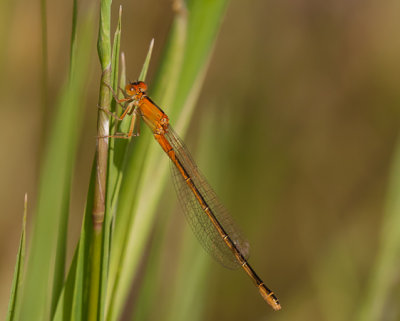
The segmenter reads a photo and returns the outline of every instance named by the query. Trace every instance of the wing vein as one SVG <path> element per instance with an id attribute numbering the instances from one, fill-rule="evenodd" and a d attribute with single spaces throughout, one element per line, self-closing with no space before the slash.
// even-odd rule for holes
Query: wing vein
<path id="1" fill-rule="evenodd" d="M 219 234 L 217 230 L 203 209 L 190 188 L 173 162 L 171 162 L 171 171 L 176 192 L 188 222 L 194 233 L 203 247 L 210 255 L 224 266 L 228 268 L 234 269 L 240 266 L 236 258 Z M 249 244 L 237 227 L 229 213 L 219 200 L 216 194 L 198 168 L 182 141 L 170 125 L 165 136 L 175 152 L 175 156 L 187 172 L 193 183 L 199 191 L 207 205 L 243 256 L 247 259 L 249 255 Z"/>

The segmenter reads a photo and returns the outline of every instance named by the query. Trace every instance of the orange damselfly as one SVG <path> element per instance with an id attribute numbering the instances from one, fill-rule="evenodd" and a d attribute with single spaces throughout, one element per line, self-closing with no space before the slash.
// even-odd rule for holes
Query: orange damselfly
<path id="1" fill-rule="evenodd" d="M 280 310 L 281 306 L 277 298 L 271 290 L 266 286 L 247 261 L 249 253 L 249 244 L 241 235 L 226 209 L 219 201 L 215 193 L 199 170 L 182 141 L 169 124 L 169 117 L 146 95 L 147 85 L 143 82 L 139 81 L 127 84 L 124 92 L 125 98 L 119 100 L 113 91 L 114 97 L 118 103 L 125 103 L 123 114 L 119 117 L 120 121 L 127 115 L 133 116 L 128 134 L 121 136 L 111 136 L 109 137 L 130 138 L 133 134 L 141 117 L 152 131 L 155 138 L 172 162 L 171 167 L 176 191 L 190 225 L 195 234 L 203 246 L 215 259 L 228 268 L 235 268 L 241 266 L 258 288 L 263 299 L 275 310 Z"/>

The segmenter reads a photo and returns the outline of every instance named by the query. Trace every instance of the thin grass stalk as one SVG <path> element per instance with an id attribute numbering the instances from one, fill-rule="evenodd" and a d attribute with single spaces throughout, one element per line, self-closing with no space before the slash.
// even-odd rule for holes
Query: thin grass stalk
<path id="1" fill-rule="evenodd" d="M 91 254 L 89 297 L 88 320 L 93 321 L 98 320 L 100 312 L 100 286 L 102 270 L 104 268 L 102 260 L 103 224 L 105 215 L 106 203 L 106 185 L 108 157 L 108 142 L 110 118 L 103 110 L 98 109 L 97 133 L 96 156 L 96 168 L 95 177 L 94 200 L 92 215 L 93 229 L 94 231 L 91 242 Z M 98 106 L 106 109 L 110 109 L 110 92 L 106 84 L 111 84 L 111 43 L 110 34 L 111 12 L 111 0 L 102 0 L 100 3 L 100 17 L 98 39 L 97 46 L 99 58 L 102 70 L 99 95 Z"/>
<path id="2" fill-rule="evenodd" d="M 99 308 L 99 315 L 98 320 L 104 320 L 105 303 L 107 288 L 108 271 L 110 250 L 110 245 L 112 233 L 112 213 L 111 206 L 113 199 L 112 195 L 113 195 L 116 188 L 119 168 L 115 166 L 114 158 L 115 154 L 115 140 L 109 140 L 107 174 L 107 184 L 105 196 L 106 209 L 103 226 L 102 237 L 102 245 L 101 252 L 102 266 L 100 279 Z M 118 71 L 119 61 L 120 43 L 122 19 L 122 6 L 119 7 L 119 17 L 117 27 L 114 35 L 114 39 L 112 49 L 112 56 L 111 61 L 112 65 L 111 78 L 112 82 L 108 83 L 114 88 L 114 92 L 118 91 Z M 114 128 L 113 124 L 109 124 L 109 129 Z M 116 103 L 113 99 L 112 105 L 116 105 Z M 110 106 L 106 108 L 110 110 Z"/>
<path id="3" fill-rule="evenodd" d="M 96 179 L 93 215 L 92 213 L 94 231 L 101 232 L 103 222 L 105 213 L 105 202 L 106 180 L 108 157 L 108 146 L 109 126 L 110 122 L 107 113 L 100 109 L 98 111 L 97 134 L 96 157 Z M 98 44 L 98 53 L 102 70 L 98 106 L 105 109 L 110 108 L 110 91 L 106 84 L 111 84 L 111 47 L 110 30 L 111 8 L 111 0 L 101 0 L 100 18 Z"/>
<path id="4" fill-rule="evenodd" d="M 117 185 L 118 178 L 122 175 L 122 167 L 123 157 L 118 157 L 125 153 L 119 151 L 120 141 L 112 139 L 109 140 L 109 156 L 107 184 L 107 201 L 111 204 L 107 206 L 107 210 L 112 210 L 112 203 L 116 200 L 118 192 Z M 118 71 L 119 69 L 119 53 L 121 33 L 122 17 L 122 6 L 120 6 L 118 24 L 114 36 L 112 51 L 112 81 L 110 84 L 115 93 L 119 93 L 118 87 L 119 83 L 118 79 L 119 75 Z M 115 135 L 118 127 L 119 123 L 116 119 L 112 118 L 110 120 L 110 135 Z M 111 102 L 110 111 L 115 113 L 121 109 L 114 99 Z M 123 140 L 121 143 L 126 147 L 127 141 Z"/>

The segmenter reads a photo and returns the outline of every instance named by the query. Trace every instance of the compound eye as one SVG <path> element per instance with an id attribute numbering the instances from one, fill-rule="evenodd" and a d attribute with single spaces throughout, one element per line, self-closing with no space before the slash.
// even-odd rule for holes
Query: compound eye
<path id="1" fill-rule="evenodd" d="M 131 84 L 127 84 L 125 87 L 125 90 L 128 95 L 133 95 L 134 93 L 134 88 Z"/>
<path id="2" fill-rule="evenodd" d="M 147 85 L 143 82 L 139 81 L 141 82 L 138 82 L 138 86 L 140 91 L 143 92 L 145 92 L 147 89 Z"/>

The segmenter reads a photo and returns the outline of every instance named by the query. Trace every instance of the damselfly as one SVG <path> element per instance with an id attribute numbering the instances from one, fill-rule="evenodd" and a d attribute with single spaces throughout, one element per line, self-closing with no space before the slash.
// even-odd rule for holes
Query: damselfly
<path id="1" fill-rule="evenodd" d="M 266 286 L 247 261 L 249 250 L 249 244 L 241 235 L 226 209 L 219 201 L 214 191 L 201 173 L 181 140 L 170 125 L 168 116 L 146 95 L 147 85 L 140 81 L 127 84 L 125 90 L 125 98 L 119 100 L 113 91 L 114 99 L 119 103 L 124 103 L 125 110 L 119 118 L 120 121 L 127 115 L 133 116 L 128 134 L 109 137 L 128 138 L 136 134 L 141 117 L 151 130 L 155 138 L 172 162 L 171 167 L 176 191 L 190 225 L 203 246 L 215 259 L 228 268 L 235 268 L 241 266 L 248 275 L 254 282 L 264 300 L 275 310 L 281 309 L 278 299 L 270 289 Z"/>

